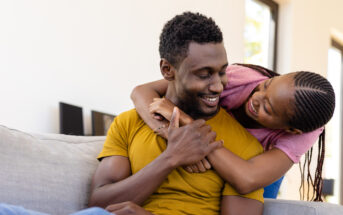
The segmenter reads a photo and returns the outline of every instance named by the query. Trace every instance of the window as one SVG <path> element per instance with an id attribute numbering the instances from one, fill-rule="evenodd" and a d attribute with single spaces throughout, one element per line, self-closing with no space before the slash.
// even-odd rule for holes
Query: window
<path id="1" fill-rule="evenodd" d="M 245 26 L 244 33 L 244 63 L 257 64 L 273 70 L 275 70 L 276 66 L 276 49 L 277 27 L 278 8 L 278 4 L 271 0 L 246 0 L 245 8 L 246 16 Z"/>
<path id="2" fill-rule="evenodd" d="M 342 80 L 343 64 L 342 66 L 343 58 L 343 46 L 333 40 L 329 49 L 328 54 L 328 70 L 327 77 L 334 89 L 336 98 L 336 105 L 334 114 L 332 118 L 329 122 L 326 127 L 326 152 L 324 172 L 325 178 L 330 179 L 334 179 L 334 195 L 327 198 L 328 201 L 332 203 L 343 203 L 343 193 L 340 194 L 341 187 L 343 187 L 343 179 L 342 175 L 343 173 L 340 169 L 340 162 L 343 167 L 343 161 L 342 157 L 343 151 L 343 147 L 341 147 L 342 137 L 342 115 L 343 117 L 341 106 L 342 108 Z M 337 149 L 341 148 L 341 152 Z"/>

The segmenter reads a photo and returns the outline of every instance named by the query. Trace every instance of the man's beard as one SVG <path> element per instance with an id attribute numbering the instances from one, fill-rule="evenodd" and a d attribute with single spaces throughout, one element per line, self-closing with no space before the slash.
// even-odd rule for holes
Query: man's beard
<path id="1" fill-rule="evenodd" d="M 196 95 L 192 95 L 183 98 L 179 98 L 178 100 L 178 104 L 177 106 L 184 112 L 190 116 L 194 119 L 207 119 L 212 117 L 218 113 L 220 107 L 218 105 L 216 110 L 208 113 L 202 111 L 200 107 L 199 100 L 193 98 L 197 98 L 200 96 Z"/>

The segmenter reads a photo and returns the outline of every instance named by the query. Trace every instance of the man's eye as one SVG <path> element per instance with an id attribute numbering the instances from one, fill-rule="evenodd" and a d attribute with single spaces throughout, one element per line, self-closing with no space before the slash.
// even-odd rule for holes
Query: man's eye
<path id="1" fill-rule="evenodd" d="M 206 79 L 210 77 L 210 75 L 208 74 L 204 74 L 206 75 L 199 75 L 197 76 L 201 79 Z"/>
<path id="2" fill-rule="evenodd" d="M 220 74 L 218 75 L 223 76 L 227 74 L 225 73 L 227 72 L 223 71 L 218 73 Z"/>

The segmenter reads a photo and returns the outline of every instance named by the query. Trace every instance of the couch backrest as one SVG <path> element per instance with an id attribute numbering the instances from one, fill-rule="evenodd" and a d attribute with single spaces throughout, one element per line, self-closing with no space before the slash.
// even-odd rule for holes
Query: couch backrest
<path id="1" fill-rule="evenodd" d="M 98 137 L 72 136 L 55 134 L 43 135 L 35 134 L 31 134 L 8 128 L 0 125 L 0 202 L 18 205 L 20 205 L 26 208 L 55 215 L 65 215 L 82 209 L 86 207 L 90 190 L 91 179 L 98 164 L 96 157 L 100 151 L 105 140 L 104 136 Z"/>

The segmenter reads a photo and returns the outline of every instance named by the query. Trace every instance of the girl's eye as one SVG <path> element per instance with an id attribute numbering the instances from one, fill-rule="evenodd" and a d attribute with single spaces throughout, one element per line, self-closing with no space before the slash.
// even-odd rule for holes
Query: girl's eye
<path id="1" fill-rule="evenodd" d="M 270 114 L 265 105 L 263 107 L 265 112 L 270 115 Z"/>
<path id="2" fill-rule="evenodd" d="M 266 113 L 270 115 L 271 114 L 269 110 L 268 110 L 266 106 L 267 106 L 266 103 L 267 102 L 264 102 L 263 107 L 263 108 Z"/>

